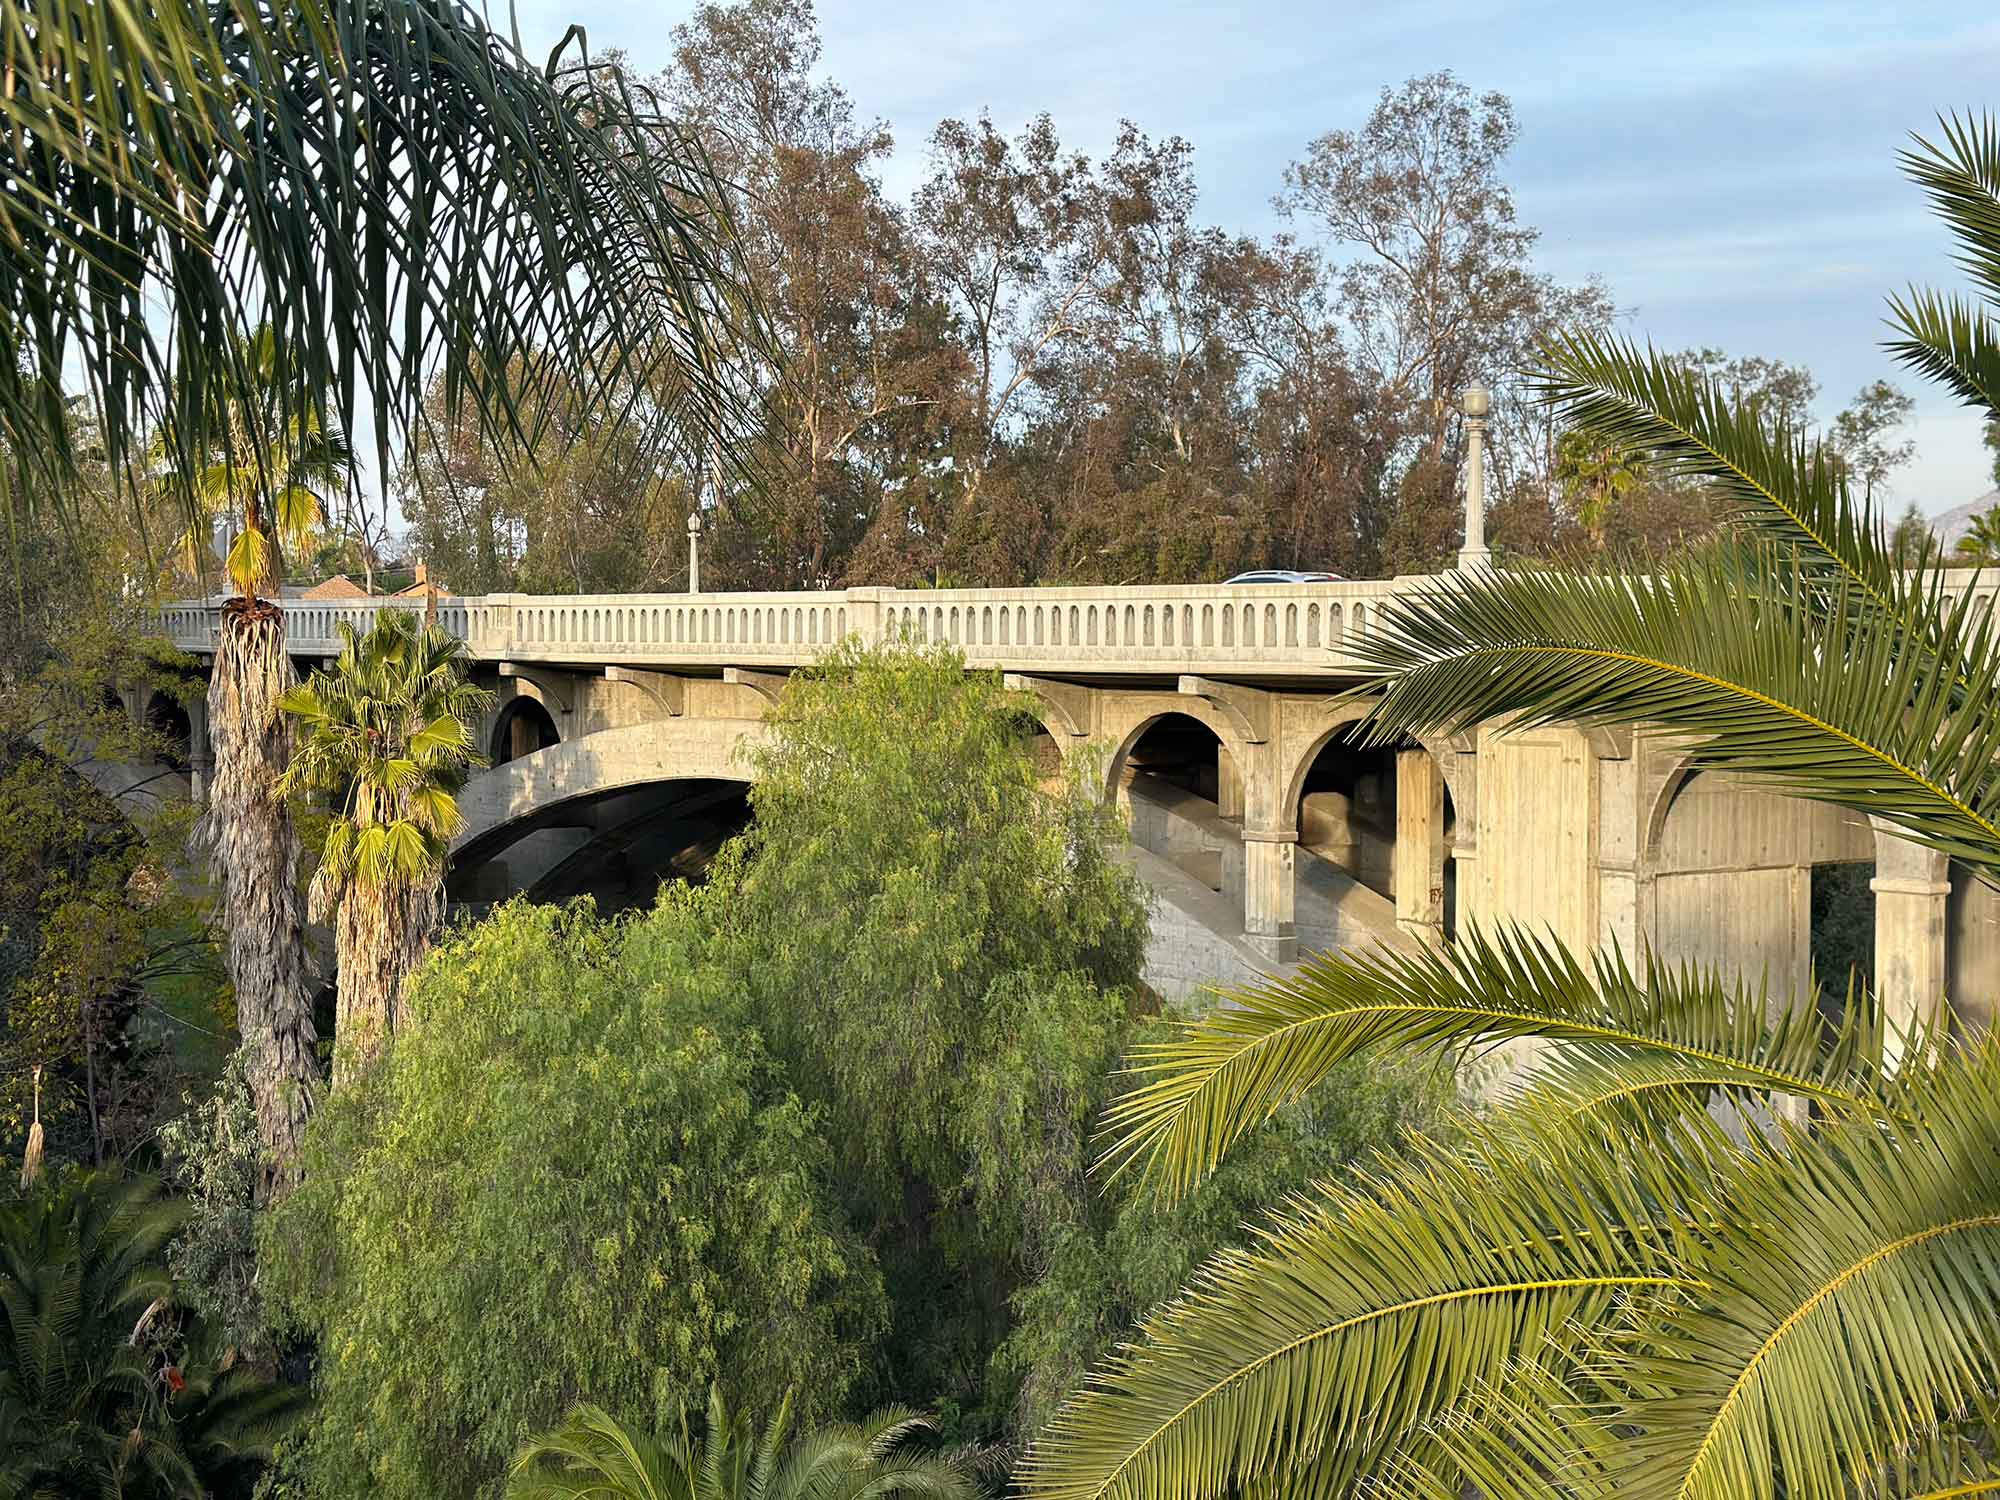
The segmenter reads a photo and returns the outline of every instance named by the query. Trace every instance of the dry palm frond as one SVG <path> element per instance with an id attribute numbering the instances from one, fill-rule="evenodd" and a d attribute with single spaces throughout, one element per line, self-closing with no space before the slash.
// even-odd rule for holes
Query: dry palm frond
<path id="1" fill-rule="evenodd" d="M 225 610 L 210 686 L 208 709 L 214 764 L 207 809 L 196 829 L 197 843 L 208 853 L 220 886 L 226 947 L 241 1034 L 251 1056 L 247 1070 L 270 1174 L 267 1190 L 284 1186 L 319 1091 L 317 1044 L 304 972 L 303 916 L 298 888 L 301 842 L 277 787 L 292 747 L 292 727 L 277 705 L 294 678 L 284 642 L 282 612 L 263 602 L 236 600 Z"/>
<path id="2" fill-rule="evenodd" d="M 39 1116 L 39 1101 L 41 1068 L 38 1064 L 33 1071 L 34 1112 L 26 1146 L 20 1180 L 22 1190 L 27 1191 L 39 1178 L 43 1169 L 45 1145 L 44 1129 Z"/>

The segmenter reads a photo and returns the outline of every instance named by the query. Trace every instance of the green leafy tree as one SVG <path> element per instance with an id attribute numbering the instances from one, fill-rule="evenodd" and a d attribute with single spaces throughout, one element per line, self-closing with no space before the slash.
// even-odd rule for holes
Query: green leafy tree
<path id="1" fill-rule="evenodd" d="M 1027 1468 L 1031 1494 L 1072 1500 L 1258 1493 L 1737 1500 L 1980 1495 L 2000 1485 L 1993 1455 L 2000 1349 L 2000 1038 L 1952 1036 L 1923 1018 L 1892 1017 L 1863 990 L 1830 1019 L 1807 996 L 1767 995 L 1696 967 L 1572 956 L 1544 938 L 1506 929 L 1415 955 L 1325 955 L 1220 1007 L 1139 1058 L 1143 1070 L 1112 1113 L 1112 1161 L 1172 1195 L 1200 1183 L 1238 1138 L 1351 1060 L 1388 1048 L 1460 1061 L 1518 1037 L 1550 1043 L 1549 1056 L 1461 1146 L 1433 1145 L 1354 1184 L 1319 1189 L 1283 1207 L 1252 1250 L 1219 1258 L 1059 1415 Z M 1488 573 L 1404 607 L 1369 650 L 1387 680 L 1370 731 L 1381 738 L 1490 722 L 1652 723 L 1692 735 L 1697 766 L 1743 773 L 1868 816 L 1992 879 L 2000 877 L 1999 664 L 1974 601 L 1945 596 L 1934 568 L 1906 576 L 1850 487 L 1849 466 L 1709 378 L 1621 341 L 1576 336 L 1551 351 L 1545 383 L 1564 418 L 1718 487 L 1735 515 L 1730 536 L 1643 579 L 1552 571 Z M 1903 359 L 2000 411 L 2000 343 L 1988 307 L 2000 297 L 2000 130 L 1949 119 L 1941 146 L 1919 141 L 1906 160 L 1959 236 L 1986 305 L 1917 292 L 1895 304 Z"/>
<path id="2" fill-rule="evenodd" d="M 1260 1192 L 1287 1194 L 1394 1140 L 1405 1125 L 1435 1116 L 1435 1092 L 1421 1079 L 1356 1070 L 1339 1104 L 1291 1114 L 1201 1202 L 1171 1209 L 1091 1192 L 1086 1175 L 1110 1062 L 1147 1020 L 1137 974 L 1146 908 L 1117 856 L 1124 829 L 1103 804 L 1097 768 L 1079 761 L 1067 779 L 1037 762 L 1028 705 L 946 649 L 847 646 L 791 681 L 752 789 L 754 828 L 719 857 L 704 888 L 673 887 L 625 939 L 636 972 L 689 974 L 768 1038 L 790 1086 L 814 1104 L 846 1151 L 835 1188 L 851 1230 L 877 1249 L 889 1291 L 892 1321 L 872 1352 L 860 1400 L 908 1392 L 933 1408 L 951 1440 L 982 1442 L 1032 1432 L 1083 1368 L 1210 1250 L 1239 1240 L 1244 1208 Z"/>
<path id="3" fill-rule="evenodd" d="M 0 1206 L 0 1479 L 22 1496 L 104 1494 L 140 1497 L 245 1493 L 305 1404 L 304 1391 L 265 1382 L 209 1342 L 176 1330 L 162 1249 L 180 1221 L 180 1208 L 147 1179 L 73 1171 L 43 1175 Z"/>
<path id="4" fill-rule="evenodd" d="M 733 235 L 703 155 L 609 70 L 566 48 L 540 70 L 457 0 L 216 10 L 177 3 L 134 10 L 73 0 L 7 0 L 0 20 L 23 64 L 1 97 L 6 175 L 18 187 L 0 203 L 0 391 L 0 431 L 26 495 L 60 501 L 82 466 L 64 381 L 80 371 L 84 410 L 116 476 L 155 442 L 190 531 L 203 525 L 202 488 L 220 453 L 232 492 L 249 501 L 212 684 L 210 727 L 217 753 L 209 825 L 231 943 L 231 964 L 275 1186 L 288 1179 L 313 1096 L 314 1050 L 297 962 L 296 834 L 270 790 L 289 746 L 276 701 L 290 681 L 281 614 L 266 600 L 296 465 L 364 408 L 373 416 L 385 473 L 392 444 L 419 428 L 425 383 L 441 370 L 460 410 L 532 444 L 555 391 L 594 393 L 631 381 L 674 393 L 638 415 L 629 401 L 609 410 L 660 435 L 694 435 L 727 456 L 729 388 L 717 372 L 718 329 L 738 321 Z"/>
<path id="5" fill-rule="evenodd" d="M 928 1418 L 903 1408 L 879 1409 L 858 1422 L 821 1425 L 794 1436 L 789 1392 L 760 1432 L 747 1411 L 730 1412 L 718 1386 L 709 1392 L 705 1430 L 692 1439 L 683 1412 L 678 1437 L 658 1437 L 621 1422 L 597 1406 L 580 1404 L 559 1427 L 525 1445 L 515 1460 L 507 1484 L 508 1500 L 870 1500 L 877 1496 L 902 1496 L 917 1500 L 971 1500 L 978 1490 L 962 1466 L 913 1446 L 913 1440 L 932 1426 Z"/>
<path id="6" fill-rule="evenodd" d="M 244 1076 L 246 1060 L 240 1051 L 228 1058 L 211 1088 L 200 1099 L 184 1091 L 178 1114 L 159 1128 L 159 1145 L 169 1184 L 183 1200 L 187 1215 L 167 1249 L 167 1261 L 180 1302 L 191 1309 L 212 1333 L 247 1356 L 267 1363 L 276 1355 L 256 1269 L 257 1200 L 262 1164 L 254 1103 Z"/>
<path id="7" fill-rule="evenodd" d="M 266 1216 L 258 1272 L 280 1315 L 318 1341 L 321 1409 L 306 1459 L 318 1492 L 393 1497 L 468 1497 L 496 1484 L 525 1436 L 552 1427 L 584 1392 L 622 1419 L 662 1429 L 718 1380 L 767 1407 L 796 1386 L 813 1417 L 837 1409 L 858 1375 L 861 1349 L 880 1325 L 881 1288 L 869 1251 L 842 1229 L 824 1185 L 836 1179 L 831 1152 L 811 1113 L 782 1086 L 754 1034 L 730 1024 L 713 990 L 685 969 L 663 966 L 588 912 L 513 904 L 435 949 L 404 995 L 410 1025 L 367 1072 L 331 1095 L 309 1132 L 304 1183 Z"/>
<path id="8" fill-rule="evenodd" d="M 1889 478 L 1916 457 L 1915 441 L 1892 442 L 1889 435 L 1909 421 L 1914 408 L 1914 399 L 1887 380 L 1876 380 L 1861 388 L 1851 404 L 1837 414 L 1827 434 L 1827 443 L 1850 469 L 1850 485 L 1858 480 L 1863 508 L 1872 507 Z"/>
<path id="9" fill-rule="evenodd" d="M 103 1165 L 141 1147 L 191 1076 L 205 1074 L 216 1065 L 215 1036 L 228 1030 L 230 1015 L 202 889 L 175 879 L 191 811 L 182 797 L 145 805 L 139 796 L 117 797 L 90 783 L 71 759 L 27 742 L 0 740 L 0 1139 L 21 1140 L 33 1114 L 43 1121 L 51 1156 Z M 131 774 L 135 794 L 161 773 L 155 768 Z"/>
<path id="10" fill-rule="evenodd" d="M 794 679 L 771 719 L 776 735 L 755 766 L 752 831 L 723 853 L 703 890 L 675 895 L 632 941 L 686 948 L 741 1005 L 845 1152 L 838 1188 L 850 1223 L 878 1249 L 893 1304 L 892 1332 L 880 1350 L 868 1394 L 905 1393 L 938 1410 L 950 1436 L 992 1437 L 1007 1418 L 1007 1394 L 988 1388 L 987 1367 L 1011 1320 L 1010 1302 L 1062 1237 L 1090 1222 L 1086 1143 L 1103 1083 L 1136 1006 L 1146 915 L 1133 877 L 1113 858 L 1123 831 L 1086 775 L 1045 796 L 1027 746 L 1024 707 L 990 674 L 969 674 L 949 648 L 863 648 L 850 643 Z"/>
<path id="11" fill-rule="evenodd" d="M 1903 510 L 1890 536 L 1890 551 L 1900 567 L 1915 567 L 1932 558 L 1939 550 L 1939 543 L 1927 518 L 1914 501 Z"/>
<path id="12" fill-rule="evenodd" d="M 333 922 L 339 979 L 334 1082 L 339 1086 L 369 1064 L 395 1029 L 403 986 L 424 956 L 443 918 L 443 879 L 450 839 L 461 823 L 455 795 L 468 768 L 480 762 L 469 728 L 493 698 L 464 679 L 462 641 L 404 610 L 383 610 L 365 635 L 341 621 L 342 650 L 333 667 L 285 693 L 278 707 L 298 721 L 302 736 L 276 788 L 281 796 L 310 790 L 334 792 L 338 798 L 311 888 L 310 916 Z"/>

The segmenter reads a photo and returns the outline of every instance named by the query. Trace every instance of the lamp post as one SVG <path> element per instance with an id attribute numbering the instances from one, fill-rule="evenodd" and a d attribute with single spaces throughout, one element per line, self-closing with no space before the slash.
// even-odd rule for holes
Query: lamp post
<path id="1" fill-rule="evenodd" d="M 1475 379 L 1462 393 L 1461 408 L 1467 419 L 1467 459 L 1464 543 L 1458 555 L 1458 569 L 1469 570 L 1492 567 L 1491 554 L 1484 537 L 1484 438 L 1487 416 L 1490 410 L 1490 392 Z"/>
<path id="2" fill-rule="evenodd" d="M 689 550 L 689 593 L 701 592 L 699 547 L 702 530 L 701 512 L 697 509 L 690 512 L 687 523 Z"/>

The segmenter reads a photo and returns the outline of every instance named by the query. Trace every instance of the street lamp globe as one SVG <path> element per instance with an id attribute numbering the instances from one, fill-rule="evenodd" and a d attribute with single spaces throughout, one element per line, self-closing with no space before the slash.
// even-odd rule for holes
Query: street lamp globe
<path id="1" fill-rule="evenodd" d="M 702 531 L 702 517 L 698 509 L 690 512 L 687 522 L 687 529 L 691 539 L 698 539 Z"/>
<path id="2" fill-rule="evenodd" d="M 1483 383 L 1475 379 L 1463 391 L 1461 400 L 1463 413 L 1470 418 L 1479 419 L 1484 418 L 1489 413 L 1491 400 L 1490 393 Z"/>

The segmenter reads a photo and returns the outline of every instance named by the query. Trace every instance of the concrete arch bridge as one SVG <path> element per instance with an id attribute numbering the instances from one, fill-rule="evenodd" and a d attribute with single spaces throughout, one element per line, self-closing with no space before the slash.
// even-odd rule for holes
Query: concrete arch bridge
<path id="1" fill-rule="evenodd" d="M 466 641 L 474 675 L 498 695 L 481 733 L 493 764 L 467 785 L 452 893 L 465 902 L 592 893 L 607 907 L 649 902 L 662 876 L 695 872 L 745 817 L 749 759 L 788 675 L 847 637 L 951 642 L 974 669 L 997 669 L 1033 704 L 1048 765 L 1088 752 L 1131 823 L 1131 860 L 1155 899 L 1147 980 L 1172 997 L 1293 964 L 1302 949 L 1446 941 L 1465 921 L 1513 920 L 1548 929 L 1569 943 L 1715 960 L 1783 990 L 1801 985 L 1831 922 L 1895 1005 L 1929 1013 L 1948 995 L 1973 1020 L 2000 985 L 2000 900 L 1940 858 L 1833 807 L 1793 800 L 1724 774 L 1690 774 L 1686 742 L 1654 730 L 1479 732 L 1385 748 L 1362 747 L 1353 732 L 1367 678 L 1348 650 L 1397 595 L 1436 585 L 1431 578 L 1287 585 L 561 597 L 502 595 L 441 600 L 440 621 Z M 339 621 L 364 627 L 377 602 L 286 602 L 289 642 L 306 663 L 335 654 Z M 220 600 L 167 609 L 166 631 L 182 649 L 212 654 Z M 202 780 L 204 733 L 191 725 L 193 780 Z"/>

